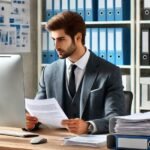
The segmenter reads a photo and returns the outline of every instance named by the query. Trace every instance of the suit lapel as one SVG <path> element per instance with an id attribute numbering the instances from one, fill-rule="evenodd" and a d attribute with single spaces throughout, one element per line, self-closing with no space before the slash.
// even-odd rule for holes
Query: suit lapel
<path id="1" fill-rule="evenodd" d="M 89 95 L 94 81 L 97 75 L 97 68 L 99 63 L 98 62 L 95 56 L 91 53 L 90 56 L 88 63 L 86 67 L 86 69 L 83 80 L 81 92 L 80 107 L 80 117 L 81 119 L 83 114 L 88 98 Z"/>
<path id="2" fill-rule="evenodd" d="M 57 99 L 59 104 L 60 104 L 61 107 L 63 107 L 63 97 L 64 97 L 63 93 L 63 89 L 65 82 L 64 84 L 65 79 L 64 81 L 65 73 L 65 61 L 63 60 L 59 60 L 59 62 L 58 62 L 56 67 L 55 68 L 55 82 L 54 80 L 55 84 L 55 91 L 57 94 L 56 95 L 56 99 Z"/>

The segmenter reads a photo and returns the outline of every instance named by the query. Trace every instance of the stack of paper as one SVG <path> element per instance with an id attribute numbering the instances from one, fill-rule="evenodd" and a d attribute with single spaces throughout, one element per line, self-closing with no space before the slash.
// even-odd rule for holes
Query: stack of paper
<path id="1" fill-rule="evenodd" d="M 140 113 L 127 116 L 116 117 L 116 123 L 114 127 L 114 130 L 116 133 L 123 134 L 140 135 L 150 135 L 150 112 L 145 112 L 147 113 Z"/>
<path id="2" fill-rule="evenodd" d="M 69 138 L 65 138 L 64 141 L 65 145 L 77 145 L 82 146 L 97 147 L 101 147 L 106 145 L 106 139 L 107 135 L 81 135 L 83 136 L 78 136 Z"/>

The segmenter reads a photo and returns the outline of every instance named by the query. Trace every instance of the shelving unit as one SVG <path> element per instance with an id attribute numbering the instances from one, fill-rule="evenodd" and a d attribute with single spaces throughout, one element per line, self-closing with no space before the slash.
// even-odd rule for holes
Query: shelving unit
<path id="1" fill-rule="evenodd" d="M 85 22 L 88 27 L 126 27 L 130 28 L 131 44 L 131 53 L 130 55 L 131 59 L 130 65 L 126 65 L 118 66 L 121 68 L 122 74 L 126 74 L 130 75 L 131 83 L 131 90 L 133 94 L 133 101 L 132 108 L 132 112 L 134 112 L 136 111 L 136 107 L 137 105 L 135 101 L 135 91 L 136 93 L 135 86 L 135 0 L 130 0 L 131 12 L 130 16 L 130 20 L 128 21 L 95 21 Z M 45 5 L 45 2 L 41 1 L 43 0 L 38 0 L 38 79 L 39 79 L 41 71 L 42 66 L 44 66 L 44 64 L 42 64 L 41 52 L 42 47 L 41 40 L 42 35 L 41 31 L 42 27 L 43 26 L 47 23 L 43 21 L 42 12 L 43 12 L 42 9 L 45 8 L 41 5 Z"/>
<path id="2" fill-rule="evenodd" d="M 143 75 L 143 73 L 150 77 L 150 66 L 147 66 L 141 65 L 140 58 L 140 54 L 141 48 L 140 50 L 141 44 L 141 38 L 140 40 L 141 34 L 141 28 L 145 26 L 150 28 L 150 20 L 142 20 L 141 15 L 141 6 L 142 0 L 137 0 L 136 7 L 136 15 L 137 13 L 136 18 L 136 59 L 137 57 L 136 62 L 136 112 L 139 112 L 146 111 L 150 110 L 150 106 L 145 106 L 141 107 L 141 95 L 139 94 L 141 94 L 140 90 L 141 92 L 140 85 L 140 77 L 144 76 Z"/>

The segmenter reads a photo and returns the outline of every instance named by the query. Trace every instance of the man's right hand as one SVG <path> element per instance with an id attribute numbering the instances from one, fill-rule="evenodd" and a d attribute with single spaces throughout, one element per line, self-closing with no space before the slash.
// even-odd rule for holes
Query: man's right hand
<path id="1" fill-rule="evenodd" d="M 38 119 L 36 117 L 32 116 L 28 113 L 26 113 L 26 129 L 28 130 L 32 130 L 38 122 Z"/>

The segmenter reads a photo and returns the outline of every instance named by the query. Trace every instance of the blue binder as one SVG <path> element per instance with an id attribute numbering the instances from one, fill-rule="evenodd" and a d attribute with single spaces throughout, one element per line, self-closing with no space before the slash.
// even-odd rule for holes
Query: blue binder
<path id="1" fill-rule="evenodd" d="M 114 47 L 115 41 L 115 29 L 113 28 L 107 28 L 107 60 L 112 63 L 115 64 L 115 45 Z"/>
<path id="2" fill-rule="evenodd" d="M 99 56 L 104 59 L 106 60 L 106 53 L 107 55 L 106 50 L 106 43 L 107 45 L 106 41 L 106 37 L 107 39 L 106 34 L 106 28 L 99 28 Z"/>
<path id="3" fill-rule="evenodd" d="M 55 15 L 61 12 L 62 11 L 61 6 L 61 0 L 54 0 L 54 15 Z"/>
<path id="4" fill-rule="evenodd" d="M 92 37 L 91 35 L 92 46 L 91 50 L 98 56 L 99 56 L 98 48 L 99 50 L 98 43 L 99 43 L 98 40 L 98 28 L 91 28 L 91 33 Z"/>
<path id="5" fill-rule="evenodd" d="M 54 14 L 53 9 L 54 11 L 53 4 L 53 0 L 46 0 L 46 18 L 45 16 L 46 20 L 47 22 Z"/>
<path id="6" fill-rule="evenodd" d="M 46 64 L 48 61 L 48 32 L 47 31 L 43 29 L 42 32 L 42 63 Z"/>
<path id="7" fill-rule="evenodd" d="M 115 35 L 115 41 L 116 57 L 116 65 L 130 65 L 130 32 L 129 28 L 116 28 Z"/>
<path id="8" fill-rule="evenodd" d="M 98 0 L 98 21 L 106 21 L 106 0 Z"/>
<path id="9" fill-rule="evenodd" d="M 54 42 L 50 35 L 50 34 L 49 32 L 48 45 L 48 63 L 50 63 L 54 62 L 56 57 L 55 52 Z"/>
<path id="10" fill-rule="evenodd" d="M 116 18 L 113 16 L 115 16 L 114 11 L 114 0 L 107 0 L 107 4 L 106 2 L 107 6 L 107 21 L 112 21 Z"/>
<path id="11" fill-rule="evenodd" d="M 77 12 L 77 0 L 69 0 L 69 7 L 70 11 Z"/>
<path id="12" fill-rule="evenodd" d="M 85 40 L 85 44 L 86 48 L 91 49 L 91 28 L 86 28 L 86 33 Z"/>
<path id="13" fill-rule="evenodd" d="M 69 0 L 62 0 L 62 11 L 68 11 L 69 9 Z"/>
<path id="14" fill-rule="evenodd" d="M 77 11 L 83 18 L 85 21 L 85 9 L 84 0 L 77 0 Z"/>
<path id="15" fill-rule="evenodd" d="M 115 20 L 118 20 L 116 21 L 121 20 L 130 20 L 130 0 L 115 0 Z"/>
<path id="16" fill-rule="evenodd" d="M 85 3 L 85 21 L 93 21 L 94 20 L 93 15 L 93 8 L 94 10 L 93 5 L 92 1 L 94 0 L 86 0 Z"/>

